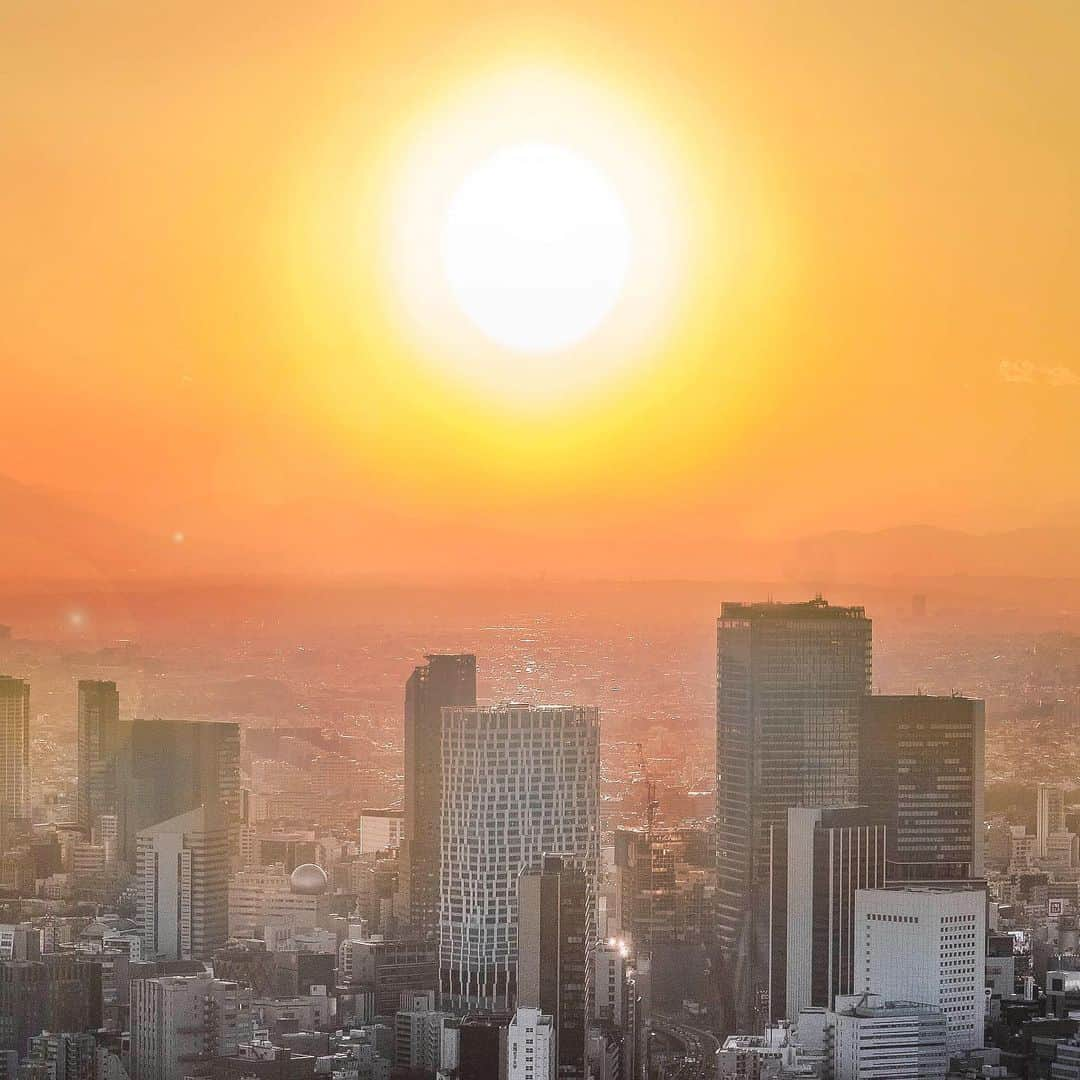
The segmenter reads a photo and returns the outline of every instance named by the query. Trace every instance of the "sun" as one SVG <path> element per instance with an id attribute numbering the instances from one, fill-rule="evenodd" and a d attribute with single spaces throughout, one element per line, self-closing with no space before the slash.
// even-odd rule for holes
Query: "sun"
<path id="1" fill-rule="evenodd" d="M 512 350 L 544 354 L 565 348 L 587 337 L 615 307 L 626 280 L 631 257 L 631 232 L 623 202 L 609 179 L 586 158 L 558 144 L 530 142 L 505 146 L 478 165 L 461 182 L 448 207 L 442 238 L 443 265 L 457 305 L 489 339 Z"/>
<path id="2" fill-rule="evenodd" d="M 618 384 L 662 358 L 661 344 L 685 295 L 689 263 L 688 197 L 674 146 L 646 110 L 608 84 L 563 69 L 528 65 L 487 74 L 418 113 L 388 150 L 383 176 L 383 246 L 374 255 L 394 326 L 415 349 L 412 355 L 440 380 L 440 394 L 459 394 L 532 413 L 608 397 L 620 391 Z"/>

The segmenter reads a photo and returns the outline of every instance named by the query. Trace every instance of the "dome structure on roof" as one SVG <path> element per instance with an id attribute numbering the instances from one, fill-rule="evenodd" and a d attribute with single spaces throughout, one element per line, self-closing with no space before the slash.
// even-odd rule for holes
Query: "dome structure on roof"
<path id="1" fill-rule="evenodd" d="M 313 863 L 306 863 L 297 866 L 290 876 L 290 888 L 293 893 L 304 895 L 322 895 L 327 891 L 329 882 L 326 872 L 319 866 Z"/>

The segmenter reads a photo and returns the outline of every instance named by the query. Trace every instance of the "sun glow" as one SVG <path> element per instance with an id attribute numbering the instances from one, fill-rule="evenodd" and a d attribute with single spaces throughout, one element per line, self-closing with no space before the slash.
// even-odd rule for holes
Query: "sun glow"
<path id="1" fill-rule="evenodd" d="M 445 376 L 499 401 L 536 409 L 611 390 L 615 376 L 625 376 L 646 361 L 675 314 L 687 269 L 686 200 L 675 177 L 673 150 L 628 100 L 568 72 L 544 68 L 522 68 L 478 82 L 417 122 L 390 175 L 386 238 L 390 308 L 419 355 Z"/>

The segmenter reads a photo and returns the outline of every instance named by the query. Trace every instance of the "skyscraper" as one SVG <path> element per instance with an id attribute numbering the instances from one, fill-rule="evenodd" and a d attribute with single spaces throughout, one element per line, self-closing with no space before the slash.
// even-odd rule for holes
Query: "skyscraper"
<path id="1" fill-rule="evenodd" d="M 1065 799 L 1063 786 L 1058 784 L 1039 783 L 1037 790 L 1036 834 L 1040 858 L 1046 858 L 1049 853 L 1049 840 L 1050 836 L 1067 832 L 1065 817 Z"/>
<path id="2" fill-rule="evenodd" d="M 405 766 L 405 800 L 404 833 L 401 849 L 401 890 L 406 914 L 414 934 L 433 937 L 438 931 L 439 909 L 439 831 L 442 783 L 442 764 L 440 746 L 443 707 L 471 707 L 476 705 L 476 659 L 473 654 L 429 655 L 426 664 L 415 669 L 406 684 L 404 742 Z"/>
<path id="3" fill-rule="evenodd" d="M 871 688 L 871 623 L 861 607 L 833 607 L 819 598 L 805 603 L 724 603 L 717 629 L 717 857 L 719 876 L 718 923 L 739 1030 L 746 1030 L 763 1018 L 767 971 L 768 865 L 771 826 L 785 824 L 788 808 L 855 804 L 859 789 L 859 721 L 863 699 Z"/>
<path id="4" fill-rule="evenodd" d="M 856 935 L 855 994 L 874 993 L 891 1000 L 914 1001 L 940 1008 L 946 1015 L 948 1050 L 951 1055 L 983 1046 L 985 1009 L 986 889 L 902 888 L 859 890 L 856 895 Z"/>
<path id="5" fill-rule="evenodd" d="M 79 680 L 77 692 L 77 820 L 88 832 L 95 827 L 102 814 L 116 815 L 118 804 L 118 757 L 130 738 L 129 724 L 122 727 L 119 715 L 119 695 L 114 681 Z"/>
<path id="6" fill-rule="evenodd" d="M 123 858 L 132 866 L 136 855 L 136 835 L 145 829 L 202 806 L 209 820 L 220 820 L 229 833 L 230 847 L 238 842 L 240 805 L 239 761 L 240 744 L 238 725 L 234 723 L 136 719 L 131 723 L 129 740 L 122 753 L 120 762 L 121 838 Z"/>
<path id="7" fill-rule="evenodd" d="M 791 808 L 786 826 L 772 827 L 769 984 L 771 1020 L 797 1020 L 800 1009 L 810 1007 L 833 1008 L 835 997 L 853 992 L 855 945 L 855 890 L 886 885 L 886 829 L 884 821 L 866 807 L 838 808 Z"/>
<path id="8" fill-rule="evenodd" d="M 513 1000 L 518 946 L 518 875 L 523 870 L 539 869 L 544 852 L 577 856 L 595 894 L 598 851 L 598 769 L 599 713 L 595 707 L 510 705 L 482 708 L 450 708 L 443 716 L 440 923 L 439 949 L 441 986 L 448 1003 L 490 1008 L 509 1008 Z"/>
<path id="9" fill-rule="evenodd" d="M 8 676 L 0 676 L 0 829 L 5 822 L 29 820 L 31 812 L 30 801 L 30 686 L 29 682 Z"/>
<path id="10" fill-rule="evenodd" d="M 580 862 L 569 856 L 545 853 L 539 870 L 521 874 L 518 886 L 518 935 L 517 1008 L 530 1007 L 549 1015 L 553 1020 L 559 1077 L 583 1078 L 585 1074 L 585 1028 L 593 1010 L 593 962 L 597 942 L 592 879 Z"/>
<path id="11" fill-rule="evenodd" d="M 860 802 L 870 806 L 888 825 L 889 857 L 888 877 L 891 882 L 978 879 L 984 874 L 984 765 L 985 727 L 983 702 L 963 697 L 906 696 L 871 696 L 864 701 L 860 740 Z"/>
<path id="12" fill-rule="evenodd" d="M 221 819 L 199 808 L 149 827 L 137 835 L 137 916 L 142 939 L 142 956 L 147 959 L 206 959 L 228 938 L 227 899 L 229 864 L 227 831 Z"/>

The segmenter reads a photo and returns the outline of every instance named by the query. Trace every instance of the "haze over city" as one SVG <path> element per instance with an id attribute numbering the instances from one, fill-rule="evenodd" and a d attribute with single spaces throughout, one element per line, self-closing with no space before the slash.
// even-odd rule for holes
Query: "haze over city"
<path id="1" fill-rule="evenodd" d="M 1080 1075 L 1080 220 L 1080 5 L 1065 1 L 633 0 L 100 3 L 7 3 L 1 29 L 0 296 L 0 1080 L 1076 1080 Z"/>

